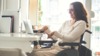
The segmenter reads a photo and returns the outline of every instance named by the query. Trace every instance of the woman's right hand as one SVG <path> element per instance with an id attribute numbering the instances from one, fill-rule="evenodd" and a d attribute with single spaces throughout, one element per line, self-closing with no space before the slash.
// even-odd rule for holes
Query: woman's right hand
<path id="1" fill-rule="evenodd" d="M 48 28 L 48 26 L 44 26 L 43 29 L 45 32 Z"/>
<path id="2" fill-rule="evenodd" d="M 48 29 L 48 26 L 43 26 L 45 27 L 41 27 L 43 28 L 40 30 L 45 31 Z"/>
<path id="3" fill-rule="evenodd" d="M 48 36 L 48 38 L 52 38 L 53 34 L 54 36 L 55 31 L 52 32 L 47 34 Z"/>
<path id="4" fill-rule="evenodd" d="M 45 26 L 38 30 L 38 32 L 44 31 L 42 32 L 45 32 L 48 28 L 48 26 Z"/>

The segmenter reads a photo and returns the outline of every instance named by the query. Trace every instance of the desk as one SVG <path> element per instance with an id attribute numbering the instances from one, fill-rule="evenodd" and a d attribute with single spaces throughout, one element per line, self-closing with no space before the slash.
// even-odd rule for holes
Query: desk
<path id="1" fill-rule="evenodd" d="M 40 36 L 38 35 L 33 35 L 20 33 L 0 33 L 0 48 L 19 48 L 26 52 L 31 52 L 32 51 L 31 42 L 31 41 L 38 40 Z"/>

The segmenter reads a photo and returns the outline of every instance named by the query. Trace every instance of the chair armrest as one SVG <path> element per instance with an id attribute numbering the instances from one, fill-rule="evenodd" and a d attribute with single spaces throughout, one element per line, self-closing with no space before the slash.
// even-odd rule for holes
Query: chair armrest
<path id="1" fill-rule="evenodd" d="M 40 44 L 47 43 L 55 43 L 56 41 L 55 40 L 51 41 L 41 41 L 43 40 L 39 41 Z"/>
<path id="2" fill-rule="evenodd" d="M 69 42 L 65 42 L 63 43 L 59 43 L 59 46 L 79 46 L 81 44 L 79 43 Z"/>
<path id="3" fill-rule="evenodd" d="M 67 42 L 59 43 L 59 46 L 66 46 L 64 45 L 71 46 L 78 46 L 82 44 L 86 44 L 86 42 L 84 41 L 80 41 L 82 42 Z"/>
<path id="4" fill-rule="evenodd" d="M 59 43 L 59 46 L 66 46 L 64 45 L 71 46 L 78 46 L 82 44 L 87 44 L 85 43 L 87 42 L 83 41 L 79 43 L 73 42 L 67 42 Z M 47 40 L 43 41 L 42 40 L 38 41 L 35 41 L 31 42 L 35 45 L 39 45 L 37 44 L 43 45 L 45 43 L 52 43 L 50 44 L 57 42 L 56 40 L 50 41 L 45 41 Z"/>

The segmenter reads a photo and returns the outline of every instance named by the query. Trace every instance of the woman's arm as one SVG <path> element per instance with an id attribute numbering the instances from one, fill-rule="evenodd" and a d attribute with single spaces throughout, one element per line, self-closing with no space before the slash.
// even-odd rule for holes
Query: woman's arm
<path id="1" fill-rule="evenodd" d="M 56 31 L 54 34 L 55 36 L 61 39 L 65 42 L 72 42 L 79 38 L 79 36 L 80 38 L 83 33 L 84 33 L 86 26 L 85 28 L 86 24 L 85 21 L 79 21 L 74 24 L 75 25 L 73 29 L 71 30 L 69 34 L 62 34 Z"/>
<path id="2" fill-rule="evenodd" d="M 53 32 L 48 33 L 48 38 L 52 38 L 53 40 L 57 40 L 58 38 L 53 34 L 57 31 L 53 31 Z M 60 29 L 58 31 L 60 34 L 62 30 L 67 21 L 65 21 L 62 25 Z M 68 22 L 69 22 L 69 21 L 68 20 Z"/>

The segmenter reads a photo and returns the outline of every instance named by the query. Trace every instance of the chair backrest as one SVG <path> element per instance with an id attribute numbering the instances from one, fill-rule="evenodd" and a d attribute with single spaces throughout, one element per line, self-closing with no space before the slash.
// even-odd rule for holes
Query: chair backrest
<path id="1" fill-rule="evenodd" d="M 86 44 L 86 43 L 83 39 L 83 37 L 85 33 L 86 32 L 90 34 L 92 34 L 92 32 L 88 30 L 84 30 L 86 31 L 81 35 L 80 43 Z"/>
<path id="2" fill-rule="evenodd" d="M 92 51 L 86 47 L 82 45 L 80 45 L 78 50 L 79 52 L 79 56 L 92 56 Z M 82 35 L 80 40 L 80 44 L 83 44 L 81 43 L 86 44 L 85 40 L 84 42 L 83 39 L 84 33 L 86 32 L 90 34 L 92 34 L 92 32 L 88 30 L 85 30 L 85 31 Z"/>

